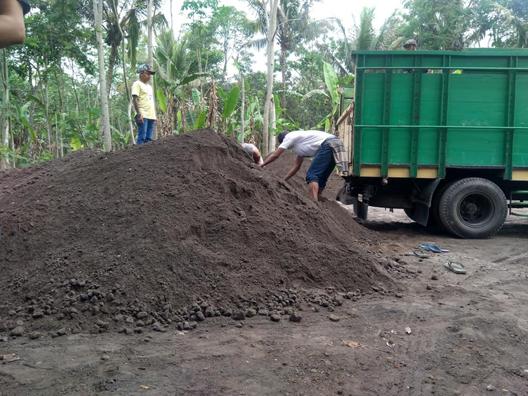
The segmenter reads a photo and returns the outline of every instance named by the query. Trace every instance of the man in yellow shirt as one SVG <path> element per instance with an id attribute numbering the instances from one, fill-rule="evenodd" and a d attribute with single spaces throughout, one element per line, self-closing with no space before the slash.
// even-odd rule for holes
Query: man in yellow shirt
<path id="1" fill-rule="evenodd" d="M 135 120 L 138 127 L 137 143 L 138 145 L 152 141 L 152 137 L 156 123 L 156 114 L 153 87 L 149 83 L 154 72 L 149 64 L 143 64 L 138 67 L 137 71 L 139 74 L 139 80 L 134 83 L 132 87 L 133 104 L 136 112 Z"/>

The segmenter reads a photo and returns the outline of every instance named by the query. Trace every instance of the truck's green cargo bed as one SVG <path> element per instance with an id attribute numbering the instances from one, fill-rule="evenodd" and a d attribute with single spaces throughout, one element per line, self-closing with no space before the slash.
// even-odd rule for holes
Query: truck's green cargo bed
<path id="1" fill-rule="evenodd" d="M 414 51 L 356 52 L 356 79 L 355 102 L 350 128 L 340 128 L 340 134 L 350 151 L 351 174 L 355 176 L 432 179 L 445 176 L 447 168 L 464 168 L 471 167 L 500 169 L 504 180 L 528 180 L 528 50 L 508 50 L 485 49 L 458 51 Z"/>

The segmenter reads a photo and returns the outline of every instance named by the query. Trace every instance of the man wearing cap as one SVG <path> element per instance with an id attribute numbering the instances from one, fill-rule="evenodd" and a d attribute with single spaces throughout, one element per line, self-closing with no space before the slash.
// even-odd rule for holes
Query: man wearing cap
<path id="1" fill-rule="evenodd" d="M 152 138 L 156 123 L 156 115 L 153 88 L 149 83 L 154 72 L 149 64 L 143 64 L 138 67 L 137 71 L 139 75 L 139 80 L 132 85 L 132 91 L 133 103 L 136 114 L 135 120 L 138 127 L 137 143 L 138 145 L 152 141 Z"/>
<path id="2" fill-rule="evenodd" d="M 23 43 L 25 38 L 25 32 L 24 15 L 30 11 L 30 4 L 25 0 L 0 0 L 0 48 L 4 48 L 10 45 Z"/>
<path id="3" fill-rule="evenodd" d="M 417 43 L 416 40 L 412 39 L 409 39 L 404 43 L 403 48 L 408 51 L 416 51 L 417 47 Z"/>
<path id="4" fill-rule="evenodd" d="M 302 131 L 283 132 L 278 135 L 278 140 L 280 144 L 279 148 L 269 155 L 264 162 L 263 167 L 274 161 L 281 156 L 284 151 L 290 149 L 297 155 L 293 166 L 286 176 L 285 180 L 289 179 L 297 173 L 301 166 L 305 157 L 314 157 L 306 175 L 306 181 L 309 186 L 310 196 L 315 201 L 319 201 L 326 185 L 328 179 L 337 164 L 341 171 L 345 173 L 348 172 L 348 161 L 346 157 L 346 153 L 342 140 L 331 134 L 325 132 L 314 130 L 300 130 Z"/>

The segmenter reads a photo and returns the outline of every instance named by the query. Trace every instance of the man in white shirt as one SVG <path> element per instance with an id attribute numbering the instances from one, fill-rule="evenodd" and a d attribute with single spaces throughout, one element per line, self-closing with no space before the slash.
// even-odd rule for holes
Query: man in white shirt
<path id="1" fill-rule="evenodd" d="M 301 131 L 284 132 L 278 135 L 278 140 L 280 144 L 277 150 L 268 156 L 262 165 L 263 167 L 279 158 L 285 150 L 291 149 L 297 156 L 293 166 L 284 179 L 288 180 L 296 174 L 300 168 L 303 162 L 305 157 L 314 157 L 306 175 L 306 181 L 309 186 L 310 196 L 316 201 L 320 200 L 320 196 L 324 190 L 327 181 L 337 163 L 340 167 L 342 171 L 348 170 L 348 162 L 344 156 L 345 152 L 342 141 L 334 135 L 325 132 L 313 130 Z"/>
<path id="2" fill-rule="evenodd" d="M 260 152 L 257 147 L 253 144 L 249 143 L 241 143 L 242 149 L 252 158 L 255 163 L 261 165 L 263 164 L 263 160 L 261 156 Z"/>

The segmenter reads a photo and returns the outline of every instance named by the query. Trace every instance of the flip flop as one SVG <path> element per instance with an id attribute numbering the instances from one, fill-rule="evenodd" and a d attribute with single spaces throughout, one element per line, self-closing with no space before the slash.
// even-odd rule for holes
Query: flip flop
<path id="1" fill-rule="evenodd" d="M 424 259 L 430 258 L 431 256 L 427 254 L 419 252 L 415 250 L 413 250 L 411 254 L 419 258 Z"/>
<path id="2" fill-rule="evenodd" d="M 443 265 L 450 271 L 456 274 L 465 274 L 467 273 L 463 265 L 459 263 L 450 261 L 449 261 Z"/>
<path id="3" fill-rule="evenodd" d="M 450 251 L 446 249 L 443 249 L 437 245 L 433 243 L 423 243 L 418 246 L 418 247 L 423 250 L 435 253 L 446 253 Z"/>

